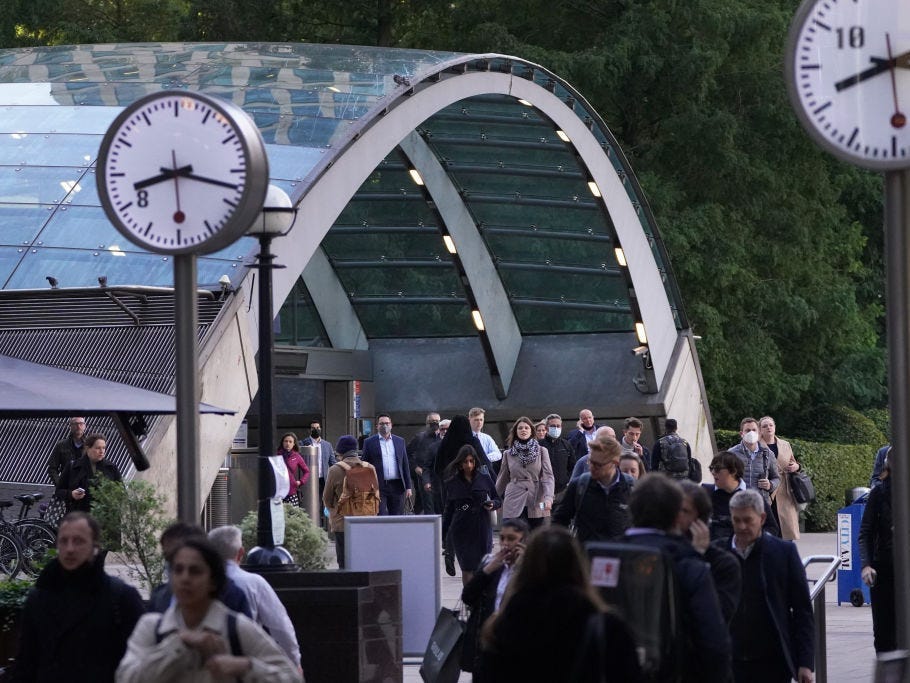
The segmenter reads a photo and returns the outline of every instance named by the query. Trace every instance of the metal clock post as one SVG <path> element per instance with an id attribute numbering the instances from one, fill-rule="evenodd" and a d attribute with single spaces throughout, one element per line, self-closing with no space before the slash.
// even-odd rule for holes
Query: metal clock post
<path id="1" fill-rule="evenodd" d="M 785 72 L 790 99 L 799 119 L 815 142 L 838 158 L 860 167 L 885 173 L 885 229 L 890 408 L 893 452 L 897 454 L 892 463 L 892 497 L 898 646 L 903 649 L 910 647 L 910 238 L 907 233 L 910 228 L 910 176 L 910 126 L 906 117 L 910 102 L 910 6 L 907 2 L 804 0 L 794 19 L 789 34 Z M 910 671 L 905 671 L 903 681 L 910 681 Z"/>
<path id="2" fill-rule="evenodd" d="M 248 115 L 230 102 L 187 91 L 159 91 L 138 100 L 119 113 L 102 140 L 97 163 L 96 182 L 102 206 L 115 228 L 131 242 L 149 251 L 174 256 L 177 433 L 177 516 L 185 522 L 198 523 L 201 509 L 199 462 L 197 347 L 197 278 L 196 255 L 210 253 L 226 247 L 242 236 L 262 210 L 268 184 L 268 161 L 260 133 Z"/>

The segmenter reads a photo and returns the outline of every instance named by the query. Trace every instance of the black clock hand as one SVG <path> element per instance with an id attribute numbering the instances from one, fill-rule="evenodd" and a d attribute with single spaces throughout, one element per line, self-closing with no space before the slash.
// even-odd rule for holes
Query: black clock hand
<path id="1" fill-rule="evenodd" d="M 237 183 L 231 183 L 211 178 L 201 176 L 193 174 L 191 165 L 177 170 L 176 173 L 181 177 L 218 186 L 224 187 L 232 189 L 237 189 Z"/>
<path id="2" fill-rule="evenodd" d="M 139 190 L 149 186 L 175 178 L 178 175 L 185 175 L 185 172 L 192 172 L 192 166 L 187 166 L 180 169 L 170 169 L 162 167 L 160 168 L 161 174 L 134 183 L 134 189 Z"/>
<path id="3" fill-rule="evenodd" d="M 835 88 L 839 92 L 894 68 L 901 68 L 910 69 L 910 50 L 890 59 L 875 57 L 870 57 L 870 61 L 874 62 L 874 66 L 857 74 L 850 76 L 835 83 Z"/>

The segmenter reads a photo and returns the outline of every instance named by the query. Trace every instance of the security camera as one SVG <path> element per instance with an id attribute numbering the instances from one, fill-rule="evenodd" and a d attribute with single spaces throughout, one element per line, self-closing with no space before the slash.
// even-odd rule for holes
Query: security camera
<path id="1" fill-rule="evenodd" d="M 221 287 L 226 287 L 230 285 L 231 281 L 229 276 L 225 274 L 220 277 L 218 281 L 219 285 L 223 286 Z"/>
<path id="2" fill-rule="evenodd" d="M 645 345 L 641 345 L 632 349 L 632 353 L 637 356 L 643 356 L 649 353 L 649 347 Z"/>

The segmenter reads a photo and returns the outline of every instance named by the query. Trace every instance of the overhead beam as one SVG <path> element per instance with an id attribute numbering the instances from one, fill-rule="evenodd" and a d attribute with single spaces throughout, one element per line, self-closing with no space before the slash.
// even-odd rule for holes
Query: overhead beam
<path id="1" fill-rule="evenodd" d="M 302 273 L 302 277 L 332 346 L 337 349 L 368 350 L 369 346 L 365 332 L 345 290 L 322 247 L 317 247 Z"/>

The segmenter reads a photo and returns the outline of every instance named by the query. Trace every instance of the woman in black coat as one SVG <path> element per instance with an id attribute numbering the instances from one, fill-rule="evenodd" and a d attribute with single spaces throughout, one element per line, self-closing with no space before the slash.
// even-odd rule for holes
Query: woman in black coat
<path id="1" fill-rule="evenodd" d="M 121 481 L 122 477 L 117 467 L 106 458 L 106 437 L 102 434 L 92 434 L 85 437 L 84 446 L 85 454 L 80 458 L 67 464 L 62 472 L 55 496 L 66 501 L 68 511 L 76 510 L 90 513 L 91 503 L 91 488 L 97 477 L 102 476 L 113 481 Z"/>
<path id="2" fill-rule="evenodd" d="M 873 488 L 869 494 L 860 526 L 859 545 L 863 582 L 870 587 L 874 640 L 874 647 L 877 653 L 897 650 L 892 519 L 890 466 L 887 460 L 881 476 L 881 484 Z"/>
<path id="3" fill-rule="evenodd" d="M 450 476 L 445 483 L 446 505 L 442 523 L 442 532 L 444 539 L 451 529 L 451 538 L 455 554 L 461 568 L 463 584 L 467 584 L 484 555 L 489 554 L 492 548 L 492 531 L 489 512 L 502 506 L 490 475 L 477 470 L 477 453 L 471 445 L 464 445 L 448 470 Z"/>

